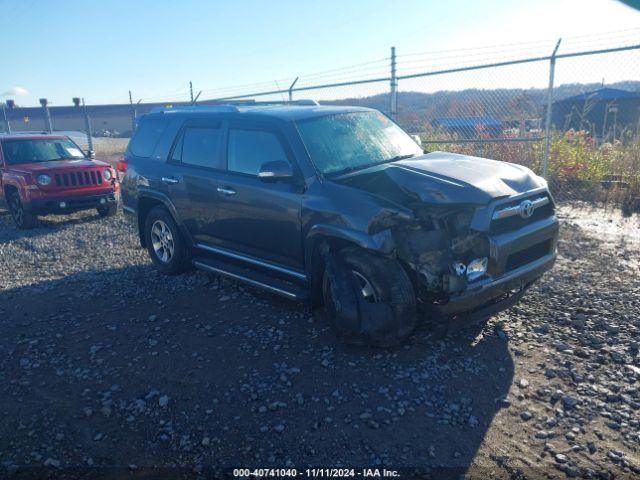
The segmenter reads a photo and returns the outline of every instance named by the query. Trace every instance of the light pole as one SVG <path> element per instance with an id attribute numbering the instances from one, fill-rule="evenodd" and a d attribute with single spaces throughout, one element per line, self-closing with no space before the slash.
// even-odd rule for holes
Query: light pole
<path id="1" fill-rule="evenodd" d="M 44 111 L 45 125 L 45 129 L 46 129 L 48 133 L 52 133 L 52 124 L 50 114 L 48 107 L 48 100 L 45 98 L 40 98 L 39 101 Z"/>
<path id="2" fill-rule="evenodd" d="M 10 123 L 7 116 L 6 108 L 12 108 L 13 102 L 12 100 L 8 100 L 7 99 L 6 104 L 2 104 L 3 120 L 4 120 L 5 128 L 6 133 L 11 134 L 11 128 Z"/>

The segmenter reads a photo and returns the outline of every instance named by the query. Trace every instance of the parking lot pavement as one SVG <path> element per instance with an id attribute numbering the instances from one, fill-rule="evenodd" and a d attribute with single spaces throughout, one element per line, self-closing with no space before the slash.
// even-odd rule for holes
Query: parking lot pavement
<path id="1" fill-rule="evenodd" d="M 614 213 L 590 209 L 564 208 L 558 265 L 517 306 L 476 327 L 468 327 L 446 337 L 435 335 L 426 320 L 404 346 L 394 349 L 372 349 L 341 344 L 322 312 L 195 271 L 170 278 L 157 274 L 120 216 L 106 220 L 89 213 L 45 220 L 40 228 L 27 232 L 15 230 L 7 215 L 0 215 L 0 439 L 0 473 L 23 477 L 100 475 L 114 468 L 143 476 L 153 467 L 165 467 L 190 477 L 236 467 L 364 467 L 419 468 L 406 478 L 423 475 L 511 478 L 538 478 L 543 475 L 602 478 L 631 477 L 640 473 L 640 409 L 638 339 L 640 324 L 640 254 L 638 218 L 624 219 Z"/>

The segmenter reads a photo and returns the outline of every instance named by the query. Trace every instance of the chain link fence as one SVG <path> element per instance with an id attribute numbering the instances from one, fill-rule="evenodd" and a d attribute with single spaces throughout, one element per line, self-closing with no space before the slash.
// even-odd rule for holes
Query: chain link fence
<path id="1" fill-rule="evenodd" d="M 640 46 L 635 40 L 638 30 L 612 38 L 619 43 L 605 45 L 597 35 L 557 44 L 533 41 L 526 45 L 499 46 L 401 55 L 388 57 L 343 68 L 275 82 L 204 91 L 205 99 L 197 104 L 212 104 L 238 101 L 285 102 L 310 97 L 324 104 L 360 105 L 378 109 L 390 115 L 408 132 L 419 135 L 426 151 L 442 150 L 521 164 L 546 177 L 557 200 L 621 206 L 624 212 L 640 211 Z M 190 103 L 185 99 L 171 102 L 87 107 L 94 133 L 101 135 L 130 131 L 133 118 L 158 106 L 174 106 Z M 53 106 L 50 110 L 53 127 L 84 132 L 86 123 L 80 109 Z M 12 117 L 42 123 L 46 129 L 46 122 L 35 119 L 39 109 L 8 112 Z M 125 142 L 95 141 L 96 149 L 119 150 Z M 531 54 L 523 59 L 523 51 Z"/>
<path id="2" fill-rule="evenodd" d="M 396 57 L 394 48 L 390 58 L 382 60 L 390 66 L 386 76 L 376 69 L 376 64 L 362 66 L 362 78 L 356 81 L 345 80 L 324 84 L 314 84 L 318 79 L 296 78 L 291 88 L 264 92 L 243 93 L 217 99 L 218 102 L 252 99 L 263 101 L 287 101 L 299 98 L 312 98 L 326 104 L 360 105 L 378 109 L 390 115 L 408 132 L 419 135 L 426 151 L 442 150 L 521 164 L 547 179 L 558 202 L 585 202 L 622 207 L 625 214 L 640 210 L 640 45 L 629 42 L 588 50 L 583 47 L 603 46 L 597 38 L 588 41 L 533 45 L 533 56 L 517 59 L 518 45 L 510 50 L 498 45 L 492 52 L 449 52 L 428 57 L 407 55 Z"/>

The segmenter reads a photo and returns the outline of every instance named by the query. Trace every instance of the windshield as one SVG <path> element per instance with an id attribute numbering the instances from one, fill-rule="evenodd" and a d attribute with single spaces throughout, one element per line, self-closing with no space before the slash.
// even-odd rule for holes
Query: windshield
<path id="1" fill-rule="evenodd" d="M 317 169 L 324 174 L 335 174 L 363 168 L 385 162 L 422 154 L 422 150 L 410 136 L 380 112 L 368 111 L 366 112 L 351 112 L 307 119 L 297 122 L 298 129 L 309 154 Z"/>
<path id="2" fill-rule="evenodd" d="M 82 159 L 86 157 L 77 145 L 68 139 L 20 139 L 18 140 L 8 140 L 2 143 L 2 147 L 5 160 L 9 165 L 25 163 L 42 162 L 71 159 Z"/>

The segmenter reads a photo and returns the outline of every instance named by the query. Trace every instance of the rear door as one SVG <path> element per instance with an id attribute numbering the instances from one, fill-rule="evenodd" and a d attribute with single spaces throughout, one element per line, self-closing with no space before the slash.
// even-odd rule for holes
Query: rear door
<path id="1" fill-rule="evenodd" d="M 176 171 L 175 179 L 180 183 L 174 184 L 185 194 L 180 196 L 181 201 L 177 205 L 184 225 L 196 243 L 212 243 L 211 231 L 216 220 L 217 205 L 219 200 L 217 178 L 224 168 L 223 141 L 223 121 L 212 119 L 206 120 L 187 120 L 181 129 L 172 148 L 169 161 Z"/>
<path id="2" fill-rule="evenodd" d="M 300 220 L 302 191 L 299 173 L 290 148 L 275 124 L 233 120 L 229 124 L 225 139 L 226 170 L 217 174 L 217 191 L 218 197 L 215 222 L 208 224 L 206 234 L 214 244 L 229 250 L 261 260 L 302 270 L 303 262 Z M 258 172 L 264 162 L 282 160 L 291 164 L 295 173 L 294 178 L 275 182 L 266 182 L 258 178 Z"/>

